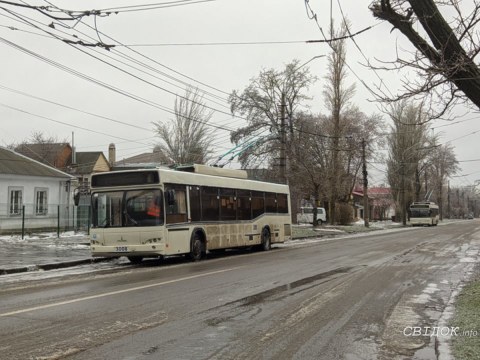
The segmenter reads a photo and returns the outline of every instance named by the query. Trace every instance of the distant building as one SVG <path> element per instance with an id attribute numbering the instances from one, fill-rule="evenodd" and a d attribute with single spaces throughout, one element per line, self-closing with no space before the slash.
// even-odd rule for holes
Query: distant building
<path id="1" fill-rule="evenodd" d="M 67 143 L 37 143 L 33 144 L 21 144 L 15 148 L 15 152 L 23 155 L 29 158 L 63 171 L 66 171 L 71 164 L 72 156 L 72 147 Z"/>
<path id="2" fill-rule="evenodd" d="M 371 220 L 384 220 L 391 219 L 395 214 L 395 203 L 392 196 L 391 189 L 386 187 L 373 187 L 368 189 L 369 199 L 370 197 Z"/>
<path id="3" fill-rule="evenodd" d="M 115 162 L 114 164 L 113 170 L 133 169 L 140 168 L 149 168 L 163 166 L 167 166 L 171 164 L 168 159 L 162 152 L 159 147 L 155 147 L 152 152 L 144 153 L 120 160 Z M 115 154 L 114 152 L 109 155 L 115 159 Z"/>
<path id="4" fill-rule="evenodd" d="M 60 216 L 60 227 L 65 228 L 73 221 L 72 206 L 72 182 L 75 182 L 75 178 L 66 173 L 8 149 L 0 147 L 0 233 L 17 232 L 21 231 L 23 219 L 25 227 L 28 231 L 39 229 L 57 229 L 59 214 Z"/>
<path id="5" fill-rule="evenodd" d="M 372 187 L 368 189 L 369 207 L 369 220 L 390 220 L 395 214 L 395 204 L 391 193 L 391 189 L 386 187 Z M 352 196 L 354 207 L 354 218 L 364 218 L 363 197 L 364 199 L 363 188 L 357 187 L 352 192 Z"/>
<path id="6" fill-rule="evenodd" d="M 90 176 L 95 173 L 102 172 L 110 171 L 111 169 L 109 162 L 101 151 L 95 152 L 75 152 L 75 164 L 71 165 L 69 173 L 77 177 L 79 186 L 79 191 L 83 194 L 88 194 L 90 189 L 89 182 Z"/>

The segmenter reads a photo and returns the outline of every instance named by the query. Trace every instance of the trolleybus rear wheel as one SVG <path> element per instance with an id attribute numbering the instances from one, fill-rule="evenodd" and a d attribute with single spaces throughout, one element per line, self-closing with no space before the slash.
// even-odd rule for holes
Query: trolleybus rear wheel
<path id="1" fill-rule="evenodd" d="M 192 240 L 191 246 L 191 250 L 189 256 L 192 261 L 200 261 L 202 258 L 204 253 L 202 240 L 198 234 L 195 234 Z"/>
<path id="2" fill-rule="evenodd" d="M 262 231 L 261 240 L 261 250 L 266 251 L 270 250 L 271 248 L 271 237 L 270 230 L 266 227 L 264 227 Z"/>

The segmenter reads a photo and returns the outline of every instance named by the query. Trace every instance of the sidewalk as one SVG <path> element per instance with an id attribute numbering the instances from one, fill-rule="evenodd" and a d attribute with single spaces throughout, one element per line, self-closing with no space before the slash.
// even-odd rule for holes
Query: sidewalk
<path id="1" fill-rule="evenodd" d="M 22 239 L 20 235 L 16 235 L 0 236 L 0 275 L 39 270 L 47 270 L 79 265 L 93 262 L 90 253 L 89 241 L 88 236 L 84 233 L 65 232 L 60 234 L 60 238 L 57 238 L 57 233 L 49 233 L 31 234 Z"/>
<path id="2" fill-rule="evenodd" d="M 105 258 L 91 258 L 88 235 L 84 233 L 76 233 L 72 231 L 59 234 L 61 238 L 57 238 L 57 233 L 42 233 L 27 235 L 23 240 L 20 235 L 0 235 L 0 275 L 19 273 L 33 271 L 57 269 L 105 261 Z M 317 238 L 326 239 L 361 233 L 367 233 L 373 230 L 380 230 L 409 229 L 390 222 L 381 222 L 373 223 L 369 229 L 362 227 L 363 223 L 359 222 L 350 226 L 343 226 L 337 227 L 325 225 L 315 229 L 310 225 L 294 226 L 294 237 L 293 242 L 303 239 Z"/>

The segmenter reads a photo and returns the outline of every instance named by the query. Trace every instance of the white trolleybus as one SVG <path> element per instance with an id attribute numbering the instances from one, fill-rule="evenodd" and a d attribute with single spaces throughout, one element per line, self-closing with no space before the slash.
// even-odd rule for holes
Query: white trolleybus
<path id="1" fill-rule="evenodd" d="M 200 260 L 207 252 L 230 248 L 254 246 L 264 250 L 269 250 L 272 243 L 280 243 L 291 238 L 291 221 L 289 187 L 285 185 L 249 180 L 245 171 L 224 169 L 199 165 L 194 165 L 181 170 L 159 169 L 147 169 L 93 174 L 91 178 L 92 226 L 90 234 L 91 252 L 93 257 L 110 257 L 127 256 L 131 262 L 136 263 L 147 257 L 160 257 L 172 255 L 186 254 L 193 260 Z"/>
<path id="2" fill-rule="evenodd" d="M 434 226 L 438 225 L 439 219 L 439 206 L 433 202 L 426 201 L 422 202 L 415 202 L 410 205 L 409 209 L 409 213 L 410 223 L 412 226 L 419 225 L 423 225 Z"/>

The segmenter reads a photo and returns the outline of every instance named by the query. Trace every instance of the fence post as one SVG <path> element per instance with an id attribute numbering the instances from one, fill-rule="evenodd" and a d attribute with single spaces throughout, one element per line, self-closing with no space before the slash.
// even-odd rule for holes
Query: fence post
<path id="1" fill-rule="evenodd" d="M 87 235 L 90 235 L 91 217 L 91 206 L 88 206 L 88 220 Z"/>
<path id="2" fill-rule="evenodd" d="M 22 240 L 24 239 L 25 231 L 25 205 L 22 205 Z"/>
<path id="3" fill-rule="evenodd" d="M 60 205 L 57 205 L 57 238 L 61 237 L 60 236 Z"/>

